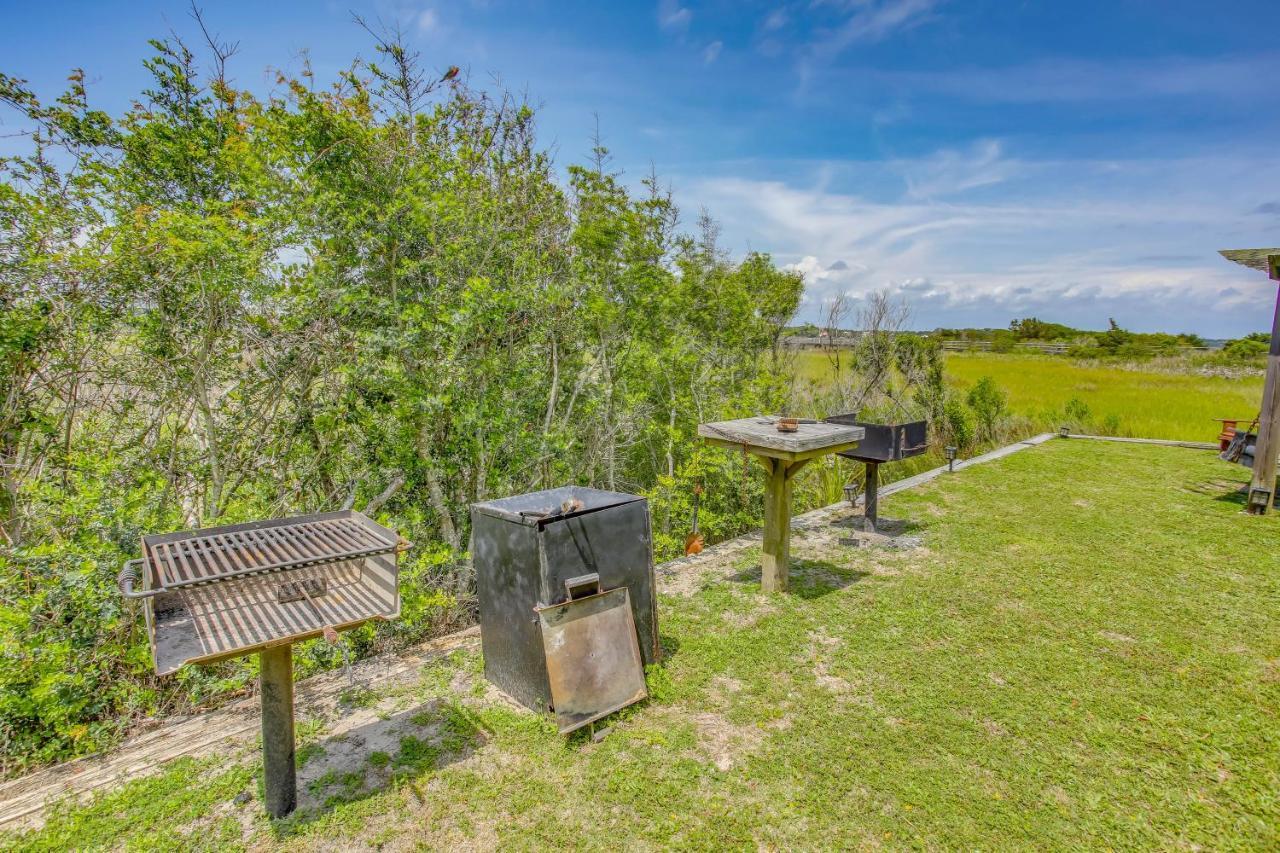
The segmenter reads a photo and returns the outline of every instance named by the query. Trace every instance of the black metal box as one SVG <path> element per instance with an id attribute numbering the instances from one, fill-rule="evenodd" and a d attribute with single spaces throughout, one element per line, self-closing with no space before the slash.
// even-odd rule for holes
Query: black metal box
<path id="1" fill-rule="evenodd" d="M 897 461 L 924 453 L 927 448 L 926 421 L 885 424 L 878 424 L 859 420 L 857 414 L 838 414 L 824 419 L 829 423 L 864 427 L 865 435 L 856 448 L 838 455 L 860 461 L 881 462 Z"/>
<path id="2" fill-rule="evenodd" d="M 598 573 L 600 590 L 627 587 L 643 663 L 650 664 L 660 660 L 650 520 L 645 498 L 573 485 L 471 505 L 471 552 L 476 574 L 486 678 L 523 704 L 539 711 L 549 710 L 551 695 L 541 629 L 535 608 L 559 604 L 568 600 L 566 581 Z"/>

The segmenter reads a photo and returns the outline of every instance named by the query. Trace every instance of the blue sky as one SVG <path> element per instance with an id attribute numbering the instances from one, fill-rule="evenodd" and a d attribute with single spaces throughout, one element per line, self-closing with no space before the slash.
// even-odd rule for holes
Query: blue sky
<path id="1" fill-rule="evenodd" d="M 268 66 L 294 68 L 306 49 L 321 79 L 370 51 L 369 38 L 351 23 L 351 12 L 402 25 L 430 67 L 461 66 L 473 84 L 524 91 L 540 109 L 541 135 L 563 165 L 586 158 L 596 120 L 617 168 L 636 181 L 652 167 L 669 183 L 690 224 L 703 206 L 722 223 L 724 243 L 735 254 L 759 249 L 806 273 L 807 289 L 801 319 L 817 319 L 830 296 L 888 288 L 910 304 L 914 327 L 1000 325 L 1025 314 L 1097 329 L 1110 317 L 1135 330 L 1192 330 L 1213 338 L 1268 328 L 1276 288 L 1262 276 L 1218 259 L 1218 248 L 1280 244 L 1280 2 L 1145 0 L 819 0 L 784 3 L 670 1 L 627 3 L 371 0 L 303 3 L 230 1 L 203 4 L 210 27 L 241 46 L 233 67 L 238 84 L 264 92 L 272 85 Z M 184 2 L 3 3 L 0 67 L 52 95 L 72 66 L 84 66 L 99 104 L 117 110 L 143 86 L 147 37 L 193 30 Z"/>

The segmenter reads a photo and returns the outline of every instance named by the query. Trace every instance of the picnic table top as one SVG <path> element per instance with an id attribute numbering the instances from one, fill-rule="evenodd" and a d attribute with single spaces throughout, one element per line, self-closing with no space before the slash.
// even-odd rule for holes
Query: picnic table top
<path id="1" fill-rule="evenodd" d="M 857 442 L 864 437 L 865 432 L 862 427 L 825 423 L 800 423 L 796 432 L 778 432 L 774 420 L 757 416 L 732 420 L 699 424 L 698 434 L 709 440 L 725 444 L 745 445 L 749 449 L 760 448 L 791 453 L 801 453 L 829 448 L 834 449 Z"/>

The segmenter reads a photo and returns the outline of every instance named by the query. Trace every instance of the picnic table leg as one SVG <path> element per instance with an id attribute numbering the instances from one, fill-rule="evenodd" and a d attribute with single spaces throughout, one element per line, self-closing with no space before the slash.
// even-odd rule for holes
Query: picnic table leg
<path id="1" fill-rule="evenodd" d="M 767 592 L 781 592 L 787 589 L 789 563 L 789 533 L 791 486 L 790 480 L 787 476 L 787 466 L 784 461 L 763 457 L 766 466 L 765 517 L 762 553 L 762 589 Z"/>
<path id="2" fill-rule="evenodd" d="M 765 521 L 762 554 L 762 589 L 767 592 L 783 592 L 788 588 L 790 522 L 792 495 L 792 478 L 809 460 L 791 462 L 765 457 L 759 457 L 766 470 Z"/>

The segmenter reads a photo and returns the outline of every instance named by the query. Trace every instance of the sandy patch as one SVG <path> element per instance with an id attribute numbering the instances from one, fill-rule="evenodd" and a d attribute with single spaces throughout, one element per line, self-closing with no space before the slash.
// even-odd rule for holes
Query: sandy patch
<path id="1" fill-rule="evenodd" d="M 725 773 L 739 763 L 760 745 L 764 736 L 759 728 L 733 724 L 721 715 L 713 713 L 699 713 L 689 717 L 697 731 L 699 748 L 718 770 Z"/>

